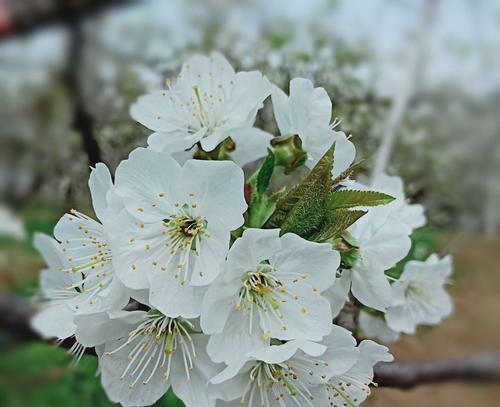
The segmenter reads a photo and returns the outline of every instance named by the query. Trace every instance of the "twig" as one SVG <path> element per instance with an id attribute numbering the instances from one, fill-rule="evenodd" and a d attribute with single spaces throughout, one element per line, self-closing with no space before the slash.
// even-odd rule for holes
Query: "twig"
<path id="1" fill-rule="evenodd" d="M 130 2 L 130 0 L 56 0 L 34 1 L 5 0 L 3 3 L 2 11 L 5 16 L 0 27 L 0 40 L 16 35 L 21 35 L 28 34 L 40 28 L 53 24 L 64 24 L 73 19 L 81 19 L 103 10 L 111 6 L 125 4 Z"/>
<path id="2" fill-rule="evenodd" d="M 414 362 L 393 362 L 389 363 L 381 362 L 375 366 L 375 375 L 374 382 L 381 386 L 407 389 L 424 384 L 454 381 L 500 381 L 500 352 L 493 353 L 478 355 L 460 358 Z"/>

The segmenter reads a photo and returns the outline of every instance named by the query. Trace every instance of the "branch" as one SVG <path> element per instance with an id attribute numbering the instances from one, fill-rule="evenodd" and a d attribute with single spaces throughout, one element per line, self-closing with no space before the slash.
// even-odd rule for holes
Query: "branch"
<path id="1" fill-rule="evenodd" d="M 98 163 L 103 161 L 100 147 L 95 137 L 94 130 L 94 120 L 87 110 L 82 89 L 80 74 L 80 68 L 83 63 L 82 58 L 84 42 L 81 23 L 74 19 L 69 21 L 70 44 L 69 45 L 69 63 L 66 69 L 65 81 L 73 104 L 73 121 L 72 125 L 79 135 L 81 139 L 82 146 L 87 156 L 89 165 L 93 168 Z"/>
<path id="2" fill-rule="evenodd" d="M 500 352 L 494 353 L 458 358 L 429 361 L 413 362 L 392 362 L 390 363 L 382 362 L 376 365 L 374 371 L 375 375 L 374 382 L 381 386 L 407 389 L 424 384 L 454 381 L 500 381 Z"/>
<path id="3" fill-rule="evenodd" d="M 73 19 L 82 19 L 114 5 L 127 4 L 131 0 L 56 0 L 34 1 L 5 0 L 0 2 L 0 14 L 4 18 L 0 20 L 0 40 L 16 35 L 28 34 L 40 28 L 53 24 L 64 24 Z"/>
<path id="4" fill-rule="evenodd" d="M 380 363 L 375 366 L 375 372 L 374 382 L 381 386 L 407 389 L 422 384 L 455 381 L 500 381 L 500 352 L 462 358 L 415 362 L 400 362 Z M 54 340 L 48 341 L 32 330 L 29 322 L 31 317 L 36 313 L 36 309 L 32 304 L 13 294 L 7 293 L 0 293 L 0 329 L 8 332 L 17 339 L 27 341 L 44 341 L 54 344 Z M 74 339 L 69 338 L 59 346 L 68 349 L 73 345 Z M 96 355 L 93 349 L 87 349 L 86 354 Z"/>

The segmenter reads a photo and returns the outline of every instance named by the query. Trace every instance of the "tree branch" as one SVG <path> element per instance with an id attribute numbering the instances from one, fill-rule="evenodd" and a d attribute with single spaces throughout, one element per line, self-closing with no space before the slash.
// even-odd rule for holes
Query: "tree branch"
<path id="1" fill-rule="evenodd" d="M 493 353 L 478 355 L 461 358 L 445 359 L 441 360 L 414 362 L 382 362 L 376 365 L 374 370 L 375 374 L 374 382 L 381 386 L 408 389 L 418 385 L 443 382 L 456 381 L 500 381 L 500 352 Z"/>
<path id="2" fill-rule="evenodd" d="M 380 363 L 376 365 L 374 370 L 375 376 L 373 381 L 380 386 L 407 389 L 419 385 L 433 383 L 456 381 L 500 381 L 500 351 L 494 353 L 461 358 L 414 362 L 400 362 Z M 27 341 L 45 341 L 53 344 L 54 340 L 47 340 L 31 329 L 30 322 L 31 317 L 36 313 L 36 308 L 29 302 L 13 294 L 7 293 L 0 293 L 0 329 L 8 332 L 17 339 Z M 74 344 L 74 339 L 69 338 L 59 346 L 68 349 Z M 93 349 L 87 349 L 86 354 L 96 355 Z"/>
<path id="3" fill-rule="evenodd" d="M 0 40 L 16 35 L 28 34 L 39 28 L 53 24 L 64 24 L 73 19 L 81 19 L 101 11 L 111 6 L 125 4 L 131 0 L 56 0 L 32 1 L 6 0 L 0 3 L 0 9 L 1 13 L 4 17 L 0 22 Z"/>
<path id="4" fill-rule="evenodd" d="M 87 156 L 89 165 L 93 168 L 98 163 L 103 161 L 100 147 L 95 137 L 94 124 L 94 118 L 88 113 L 81 87 L 80 68 L 83 63 L 82 59 L 83 47 L 83 36 L 81 24 L 75 19 L 70 19 L 68 25 L 70 35 L 69 54 L 69 62 L 67 67 L 65 76 L 67 88 L 73 103 L 73 128 L 77 131 L 80 136 L 82 146 Z"/>

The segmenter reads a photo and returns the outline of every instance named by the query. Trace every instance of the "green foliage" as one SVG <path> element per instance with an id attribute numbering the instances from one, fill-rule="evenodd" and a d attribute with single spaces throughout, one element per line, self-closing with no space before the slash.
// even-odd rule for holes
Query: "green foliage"
<path id="1" fill-rule="evenodd" d="M 355 248 L 352 249 L 346 250 L 345 251 L 341 251 L 341 258 L 342 268 L 352 268 L 358 259 L 359 251 Z"/>
<path id="2" fill-rule="evenodd" d="M 366 213 L 366 211 L 350 209 L 355 207 L 384 205 L 390 203 L 394 198 L 386 194 L 370 191 L 360 191 L 343 189 L 334 191 L 334 187 L 351 175 L 355 169 L 359 167 L 359 163 L 352 165 L 345 171 L 333 180 L 331 175 L 333 167 L 335 145 L 332 145 L 318 163 L 302 181 L 276 202 L 276 209 L 265 225 L 266 228 L 281 228 L 281 234 L 290 232 L 312 241 L 323 242 L 338 238 L 350 226 Z"/>
<path id="3" fill-rule="evenodd" d="M 360 218 L 367 213 L 366 211 L 341 209 L 332 209 L 327 212 L 326 218 L 320 230 L 317 231 L 310 239 L 319 242 L 324 242 L 339 237 L 347 228 L 353 224 Z"/>
<path id="4" fill-rule="evenodd" d="M 280 198 L 277 202 L 275 211 L 265 225 L 266 228 L 276 228 L 281 227 L 281 234 L 291 232 L 305 238 L 309 237 L 320 228 L 326 216 L 326 209 L 325 205 L 327 197 L 333 186 L 331 174 L 334 160 L 334 145 L 325 153 L 325 154 L 301 183 L 294 187 L 284 196 Z"/>
<path id="5" fill-rule="evenodd" d="M 100 383 L 100 378 L 96 377 L 97 365 L 97 358 L 92 356 L 84 356 L 75 370 L 68 367 L 71 360 L 64 349 L 57 348 L 43 343 L 33 343 L 21 344 L 17 343 L 4 333 L 0 333 L 0 347 L 2 351 L 0 355 L 0 405 L 8 407 L 23 407 L 27 406 L 36 407 L 79 407 L 83 406 L 102 407 L 113 407 L 118 405 L 109 401 Z M 158 407 L 183 407 L 184 405 L 171 390 L 154 405 Z"/>
<path id="6" fill-rule="evenodd" d="M 278 194 L 270 196 L 266 195 L 265 193 L 269 185 L 274 169 L 276 160 L 273 152 L 269 149 L 268 155 L 257 172 L 251 177 L 247 185 L 250 191 L 250 200 L 246 225 L 250 227 L 260 228 L 269 218 L 275 210 Z"/>
<path id="7" fill-rule="evenodd" d="M 357 170 L 362 166 L 363 162 L 362 160 L 355 163 L 354 163 L 345 170 L 340 174 L 333 180 L 333 185 L 336 186 L 342 182 L 343 181 L 347 179 Z"/>
<path id="8" fill-rule="evenodd" d="M 370 191 L 362 191 L 342 189 L 343 190 L 336 191 L 330 194 L 327 203 L 329 209 L 345 209 L 362 206 L 372 206 L 385 205 L 393 201 L 395 198 L 389 195 L 380 192 Z"/>
<path id="9" fill-rule="evenodd" d="M 267 189 L 269 185 L 274 168 L 275 164 L 275 158 L 274 153 L 270 150 L 268 150 L 268 154 L 257 174 L 256 185 L 256 190 L 258 194 L 263 194 Z"/>

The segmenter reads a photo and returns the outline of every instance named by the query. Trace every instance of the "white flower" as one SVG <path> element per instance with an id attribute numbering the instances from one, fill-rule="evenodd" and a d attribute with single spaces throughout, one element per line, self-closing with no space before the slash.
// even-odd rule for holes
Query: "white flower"
<path id="1" fill-rule="evenodd" d="M 124 284 L 133 289 L 150 289 L 150 303 L 167 316 L 193 318 L 199 316 L 202 298 L 206 289 L 202 287 L 211 283 L 221 271 L 229 246 L 230 232 L 243 224 L 243 213 L 247 207 L 243 194 L 244 178 L 242 170 L 230 161 L 210 161 L 190 160 L 182 167 L 166 152 L 159 153 L 148 149 L 139 148 L 133 151 L 128 159 L 120 164 L 116 172 L 116 193 L 122 198 L 127 211 L 113 221 L 113 260 L 118 274 Z"/>
<path id="2" fill-rule="evenodd" d="M 76 327 L 73 322 L 74 314 L 68 303 L 77 300 L 79 293 L 76 289 L 67 289 L 80 282 L 82 278 L 80 274 L 67 273 L 58 271 L 60 269 L 66 267 L 65 261 L 58 242 L 48 236 L 37 233 L 34 237 L 34 246 L 42 255 L 48 267 L 41 272 L 40 279 L 40 293 L 42 298 L 45 302 L 41 311 L 32 318 L 31 323 L 34 329 L 42 335 L 46 337 L 55 337 L 59 339 L 65 339 L 74 335 Z"/>
<path id="3" fill-rule="evenodd" d="M 65 260 L 66 266 L 56 270 L 63 273 L 75 274 L 82 277 L 68 289 L 79 291 L 79 294 L 75 300 L 70 302 L 70 306 L 76 313 L 89 313 L 122 308 L 128 302 L 129 294 L 119 279 L 115 277 L 112 262 L 112 254 L 108 232 L 106 228 L 107 222 L 113 218 L 122 208 L 121 204 L 115 199 L 111 177 L 107 167 L 103 164 L 97 164 L 96 168 L 92 170 L 89 180 L 89 186 L 95 212 L 102 224 L 85 215 L 73 210 L 61 218 L 54 229 L 54 236 L 60 242 L 61 252 Z"/>
<path id="4" fill-rule="evenodd" d="M 217 366 L 212 363 L 206 354 L 207 337 L 198 331 L 193 323 L 186 320 L 166 317 L 157 310 L 124 312 L 113 317 L 105 313 L 77 317 L 75 321 L 77 325 L 76 338 L 86 346 L 95 346 L 99 357 L 99 364 L 103 387 L 111 400 L 120 403 L 124 406 L 145 406 L 153 404 L 167 391 L 170 386 L 187 407 L 214 406 L 215 401 L 208 398 L 208 381 L 217 372 Z"/>
<path id="5" fill-rule="evenodd" d="M 386 321 L 390 328 L 396 331 L 413 334 L 418 324 L 435 325 L 441 322 L 443 318 L 451 314 L 453 307 L 451 299 L 444 286 L 452 271 L 451 259 L 449 256 L 440 260 L 437 255 L 432 255 L 425 262 L 415 261 L 408 261 L 399 280 L 392 285 L 394 296 L 393 302 L 386 312 Z"/>
<path id="6" fill-rule="evenodd" d="M 82 314 L 121 309 L 129 301 L 129 292 L 115 276 L 111 260 L 111 252 L 107 234 L 103 225 L 85 215 L 73 211 L 61 218 L 55 228 L 54 233 L 58 241 L 47 236 L 39 234 L 35 235 L 34 243 L 49 267 L 41 273 L 41 294 L 46 303 L 44 309 L 35 316 L 32 323 L 36 330 L 47 336 L 53 336 L 63 340 L 74 333 L 73 314 Z M 103 220 L 109 208 L 117 208 L 116 203 L 110 203 L 113 199 L 111 176 L 106 166 L 98 164 L 91 174 L 89 182 L 95 213 Z"/>
<path id="7" fill-rule="evenodd" d="M 399 333 L 391 329 L 387 324 L 384 318 L 373 315 L 365 311 L 360 311 L 359 315 L 358 320 L 359 327 L 363 336 L 370 338 L 377 339 L 385 343 L 389 343 L 397 341 L 401 335 Z"/>
<path id="8" fill-rule="evenodd" d="M 229 136 L 236 145 L 237 157 L 240 165 L 264 156 L 272 136 L 258 129 L 252 127 L 258 110 L 263 106 L 263 102 L 271 93 L 271 84 L 259 71 L 236 73 L 226 59 L 218 53 L 212 53 L 210 57 L 202 56 L 193 56 L 184 64 L 176 81 L 169 86 L 168 90 L 160 91 L 141 97 L 131 108 L 131 114 L 133 118 L 155 132 L 148 139 L 149 146 L 156 151 L 180 152 L 191 148 L 199 142 L 203 150 L 208 152 L 213 150 Z M 239 150 L 246 151 L 242 154 Z"/>
<path id="9" fill-rule="evenodd" d="M 352 287 L 352 293 L 360 302 L 369 307 L 383 311 L 391 304 L 392 292 L 389 282 L 384 272 L 395 265 L 399 261 L 405 257 L 411 246 L 411 240 L 408 234 L 408 227 L 399 221 L 389 217 L 383 207 L 375 207 L 348 229 L 357 241 L 359 248 L 358 258 L 352 269 L 342 271 L 351 275 Z"/>
<path id="10" fill-rule="evenodd" d="M 359 346 L 359 357 L 356 363 L 346 372 L 335 376 L 330 379 L 327 384 L 318 386 L 314 389 L 313 394 L 315 398 L 314 406 L 322 406 L 341 407 L 350 406 L 357 407 L 370 395 L 371 391 L 369 387 L 373 379 L 373 366 L 380 361 L 389 362 L 393 360 L 386 347 L 378 344 L 370 340 L 363 340 Z"/>
<path id="11" fill-rule="evenodd" d="M 332 103 L 326 91 L 321 87 L 315 88 L 310 80 L 299 78 L 290 81 L 290 95 L 288 96 L 278 87 L 273 88 L 272 99 L 275 117 L 282 136 L 289 136 L 297 134 L 301 139 L 303 148 L 307 153 L 308 157 L 305 165 L 310 168 L 314 167 L 335 141 L 335 156 L 333 176 L 336 176 L 349 167 L 355 157 L 355 148 L 343 132 L 333 131 L 334 124 L 330 124 L 332 112 Z"/>
<path id="12" fill-rule="evenodd" d="M 321 343 L 317 343 L 300 340 L 294 340 L 278 346 L 270 346 L 251 352 L 248 358 L 234 362 L 210 381 L 209 391 L 211 396 L 222 401 L 217 401 L 217 406 L 227 406 L 246 405 L 250 407 L 317 406 L 327 405 L 315 403 L 313 392 L 316 386 L 326 383 L 331 377 L 340 375 L 348 371 L 358 360 L 359 351 L 356 347 L 356 343 L 350 332 L 337 326 L 333 326 L 332 331 Z"/>
<path id="13" fill-rule="evenodd" d="M 406 199 L 404 191 L 404 187 L 402 179 L 396 176 L 389 176 L 385 174 L 381 174 L 372 181 L 370 189 L 385 193 L 395 198 L 395 200 L 381 208 L 388 212 L 391 219 L 395 219 L 408 226 L 410 234 L 413 230 L 425 225 L 426 221 L 423 206 L 418 204 L 409 204 Z"/>
<path id="14" fill-rule="evenodd" d="M 201 323 L 204 333 L 212 334 L 208 347 L 209 354 L 216 361 L 226 361 L 251 350 L 268 344 L 270 338 L 285 340 L 297 339 L 320 340 L 330 332 L 332 317 L 328 300 L 320 295 L 333 284 L 336 270 L 340 262 L 340 257 L 330 244 L 322 244 L 310 242 L 294 234 L 286 234 L 279 238 L 279 229 L 268 230 L 246 229 L 241 238 L 235 241 L 228 255 L 224 275 L 209 288 L 204 301 L 201 319 Z"/>

